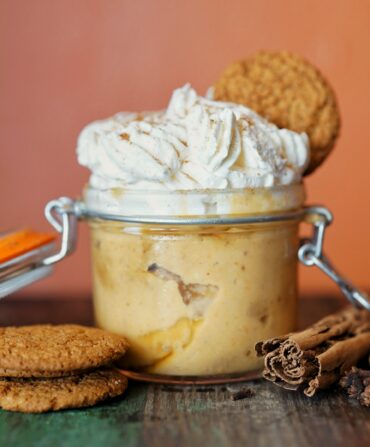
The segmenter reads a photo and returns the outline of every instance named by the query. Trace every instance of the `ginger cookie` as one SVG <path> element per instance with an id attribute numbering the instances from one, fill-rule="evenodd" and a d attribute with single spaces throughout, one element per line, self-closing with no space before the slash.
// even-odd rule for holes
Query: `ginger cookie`
<path id="1" fill-rule="evenodd" d="M 95 328 L 69 324 L 63 325 L 38 325 L 18 327 L 6 327 L 0 328 L 0 377 L 60 377 L 73 374 L 77 374 L 109 364 L 121 358 L 127 350 L 128 344 L 124 337 Z"/>
<path id="2" fill-rule="evenodd" d="M 55 411 L 68 408 L 76 408 L 92 406 L 101 401 L 121 395 L 127 387 L 127 378 L 114 369 L 103 369 L 84 374 L 60 378 L 49 378 L 45 379 L 27 378 L 4 378 L 0 379 L 0 407 L 6 410 L 33 413 L 38 413 L 50 411 Z"/>
<path id="3" fill-rule="evenodd" d="M 268 51 L 262 51 L 249 58 L 229 65 L 214 85 L 214 99 L 242 104 L 252 109 L 269 121 L 281 128 L 285 128 L 298 132 L 306 132 L 309 137 L 311 153 L 311 160 L 305 174 L 311 173 L 324 161 L 331 151 L 339 133 L 340 119 L 337 103 L 334 92 L 328 83 L 317 69 L 303 58 L 285 51 L 276 52 Z"/>

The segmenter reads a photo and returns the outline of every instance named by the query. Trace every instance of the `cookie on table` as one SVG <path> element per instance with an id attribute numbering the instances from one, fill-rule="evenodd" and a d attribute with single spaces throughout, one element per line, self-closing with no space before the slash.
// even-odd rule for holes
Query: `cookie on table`
<path id="1" fill-rule="evenodd" d="M 128 344 L 124 337 L 97 328 L 68 324 L 63 325 L 37 325 L 17 327 L 6 327 L 0 328 L 0 377 L 60 377 L 77 374 L 109 364 L 121 358 L 127 352 Z"/>
<path id="2" fill-rule="evenodd" d="M 118 396 L 124 393 L 127 387 L 127 378 L 114 369 L 102 369 L 84 374 L 60 378 L 48 378 L 44 379 L 30 378 L 0 378 L 0 407 L 6 410 L 30 413 L 39 413 L 70 408 L 79 408 L 92 406 L 104 400 Z"/>
<path id="3" fill-rule="evenodd" d="M 326 158 L 332 150 L 340 129 L 340 119 L 338 107 L 334 92 L 326 80 L 316 68 L 304 59 L 286 51 L 275 52 L 269 51 L 262 51 L 249 58 L 236 62 L 228 66 L 214 85 L 214 99 L 242 104 L 252 109 L 280 128 L 285 128 L 298 132 L 306 132 L 309 136 L 311 152 L 311 160 L 305 174 L 313 172 Z"/>

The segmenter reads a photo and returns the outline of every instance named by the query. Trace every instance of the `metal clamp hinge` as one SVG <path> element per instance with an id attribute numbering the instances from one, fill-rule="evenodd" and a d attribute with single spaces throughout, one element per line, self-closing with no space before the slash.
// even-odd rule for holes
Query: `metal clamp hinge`
<path id="1" fill-rule="evenodd" d="M 69 198 L 65 197 L 62 197 L 58 199 L 50 201 L 45 208 L 45 216 L 49 222 L 57 232 L 61 233 L 61 243 L 59 251 L 43 260 L 43 265 L 51 265 L 63 259 L 64 257 L 73 252 L 76 246 L 77 234 L 77 222 L 79 213 L 76 207 L 76 202 Z"/>
<path id="2" fill-rule="evenodd" d="M 323 246 L 325 231 L 328 225 L 332 222 L 333 218 L 329 210 L 323 207 L 310 207 L 305 210 L 305 221 L 312 224 L 314 229 L 312 239 L 303 240 L 300 248 L 298 252 L 298 259 L 306 266 L 316 266 L 333 280 L 340 288 L 345 297 L 355 306 L 370 311 L 370 301 L 366 294 L 355 287 L 336 270 L 328 259 L 323 253 Z"/>

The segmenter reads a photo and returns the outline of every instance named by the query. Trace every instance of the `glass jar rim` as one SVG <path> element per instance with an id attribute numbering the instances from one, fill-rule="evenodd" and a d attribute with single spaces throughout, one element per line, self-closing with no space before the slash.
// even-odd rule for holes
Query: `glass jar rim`
<path id="1" fill-rule="evenodd" d="M 95 215 L 126 216 L 175 217 L 198 216 L 199 218 L 207 216 L 238 216 L 274 214 L 289 211 L 296 211 L 302 208 L 305 198 L 305 190 L 302 182 L 290 185 L 280 185 L 275 187 L 211 190 L 196 190 L 164 191 L 117 189 L 104 190 L 95 188 L 89 185 L 84 189 L 82 205 L 86 215 Z"/>
<path id="2" fill-rule="evenodd" d="M 158 195 L 162 196 L 184 195 L 218 194 L 228 194 L 243 193 L 252 194 L 260 192 L 287 191 L 303 187 L 303 181 L 290 184 L 283 184 L 268 186 L 262 186 L 252 187 L 252 186 L 241 188 L 213 188 L 181 189 L 176 189 L 172 190 L 168 189 L 142 189 L 118 187 L 108 188 L 97 188 L 88 183 L 84 186 L 83 195 L 88 190 L 100 191 L 105 193 L 109 192 L 114 194 L 118 194 L 141 195 Z"/>

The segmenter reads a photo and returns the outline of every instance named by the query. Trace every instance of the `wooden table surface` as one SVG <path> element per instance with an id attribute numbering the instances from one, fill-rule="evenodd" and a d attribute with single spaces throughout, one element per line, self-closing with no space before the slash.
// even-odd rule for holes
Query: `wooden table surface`
<path id="1" fill-rule="evenodd" d="M 37 415 L 7 412 L 0 410 L 0 446 L 77 447 L 153 446 L 164 447 L 169 446 L 214 447 L 218 446 L 291 447 L 370 446 L 370 410 L 349 399 L 339 390 L 325 391 L 310 399 L 296 392 L 283 390 L 261 379 L 239 384 L 203 387 L 197 386 L 186 386 L 152 385 L 130 382 L 127 393 L 121 398 L 89 409 L 71 410 Z M 70 322 L 92 324 L 92 308 L 89 300 L 17 300 L 9 298 L 0 302 L 0 326 L 50 322 L 55 323 Z M 308 300 L 301 300 L 300 313 L 301 327 L 340 307 L 343 303 L 331 298 L 316 298 Z"/>

